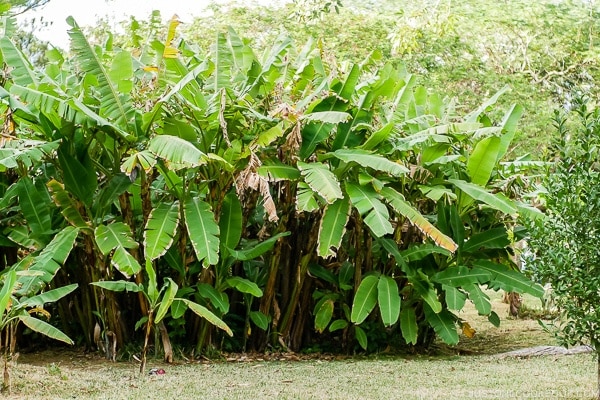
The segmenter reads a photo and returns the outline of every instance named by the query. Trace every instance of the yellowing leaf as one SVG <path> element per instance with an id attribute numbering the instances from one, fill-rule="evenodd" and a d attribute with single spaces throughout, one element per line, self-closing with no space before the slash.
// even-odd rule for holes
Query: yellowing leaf
<path id="1" fill-rule="evenodd" d="M 165 47 L 163 55 L 164 58 L 177 58 L 179 54 L 179 51 L 175 48 L 171 46 L 167 46 L 169 47 Z"/>
<path id="2" fill-rule="evenodd" d="M 144 66 L 142 69 L 146 72 L 158 72 L 159 70 L 160 69 L 156 66 L 151 65 L 149 66 Z"/>
<path id="3" fill-rule="evenodd" d="M 465 336 L 470 339 L 474 337 L 476 332 L 476 330 L 471 327 L 469 323 L 465 322 L 463 322 L 462 325 L 462 331 Z"/>
<path id="4" fill-rule="evenodd" d="M 28 309 L 29 314 L 40 314 L 44 315 L 47 319 L 50 319 L 51 316 L 50 313 L 41 307 L 36 307 L 29 310 Z"/>

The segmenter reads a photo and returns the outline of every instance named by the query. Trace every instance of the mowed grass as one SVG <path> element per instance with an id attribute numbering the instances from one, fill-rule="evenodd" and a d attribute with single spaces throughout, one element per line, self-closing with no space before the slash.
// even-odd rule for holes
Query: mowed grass
<path id="1" fill-rule="evenodd" d="M 13 369 L 13 385 L 12 398 L 33 399 L 60 399 L 81 398 L 116 399 L 323 399 L 456 399 L 537 398 L 590 399 L 595 397 L 596 381 L 596 360 L 589 354 L 533 357 L 523 359 L 498 356 L 502 352 L 543 344 L 555 345 L 553 338 L 542 330 L 536 321 L 503 318 L 500 328 L 493 327 L 472 309 L 468 308 L 460 316 L 478 331 L 473 339 L 462 338 L 460 344 L 454 348 L 441 347 L 438 356 L 418 356 L 402 357 L 383 354 L 351 358 L 301 358 L 297 361 L 264 361 L 258 356 L 252 357 L 236 356 L 229 362 L 176 363 L 170 366 L 157 361 L 150 361 L 148 368 L 158 367 L 166 369 L 166 375 L 142 376 L 137 375 L 139 364 L 126 362 L 110 363 L 98 356 L 71 352 L 66 353 L 48 352 L 22 355 Z M 493 298 L 493 307 L 502 317 L 506 316 L 506 307 L 497 296 Z"/>

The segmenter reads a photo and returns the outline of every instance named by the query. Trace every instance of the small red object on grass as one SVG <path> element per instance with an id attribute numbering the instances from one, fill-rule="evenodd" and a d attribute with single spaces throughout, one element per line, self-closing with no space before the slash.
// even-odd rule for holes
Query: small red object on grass
<path id="1" fill-rule="evenodd" d="M 160 368 L 153 368 L 149 370 L 149 375 L 162 375 L 166 374 L 166 371 L 164 369 Z"/>

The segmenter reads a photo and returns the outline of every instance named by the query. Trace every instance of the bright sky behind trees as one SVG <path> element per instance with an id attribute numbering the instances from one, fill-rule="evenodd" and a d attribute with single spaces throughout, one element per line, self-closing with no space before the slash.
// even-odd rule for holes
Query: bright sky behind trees
<path id="1" fill-rule="evenodd" d="M 108 16 L 109 20 L 117 22 L 128 18 L 129 15 L 133 15 L 137 18 L 144 19 L 148 17 L 153 10 L 160 10 L 164 19 L 170 18 L 173 14 L 177 14 L 183 22 L 190 21 L 194 15 L 200 15 L 207 12 L 207 7 L 211 4 L 259 4 L 266 5 L 278 3 L 278 1 L 259 0 L 255 1 L 205 0 L 173 0 L 169 1 L 159 0 L 87 0 L 83 1 L 65 0 L 51 0 L 48 4 L 34 11 L 27 12 L 19 17 L 19 22 L 28 21 L 35 18 L 38 23 L 40 19 L 52 25 L 41 29 L 36 34 L 43 39 L 49 41 L 53 44 L 64 48 L 68 47 L 68 26 L 65 21 L 69 15 L 73 16 L 80 26 L 92 25 L 100 18 Z"/>

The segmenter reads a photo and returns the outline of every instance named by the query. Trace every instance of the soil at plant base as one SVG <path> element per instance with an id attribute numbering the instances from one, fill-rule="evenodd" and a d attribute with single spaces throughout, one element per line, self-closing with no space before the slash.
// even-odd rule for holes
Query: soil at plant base
<path id="1" fill-rule="evenodd" d="M 550 320 L 540 320 L 536 315 L 543 315 L 541 301 L 530 296 L 523 296 L 523 310 L 518 318 L 509 316 L 509 304 L 503 303 L 501 292 L 485 291 L 491 300 L 492 308 L 500 317 L 501 321 L 500 326 L 496 327 L 491 324 L 486 316 L 480 316 L 472 304 L 467 304 L 462 312 L 457 315 L 475 330 L 475 335 L 471 338 L 461 334 L 459 345 L 454 348 L 447 348 L 446 351 L 455 351 L 461 354 L 486 355 L 498 354 L 525 348 L 543 345 L 554 346 L 558 343 L 552 334 L 544 330 L 540 323 L 551 324 Z"/>

